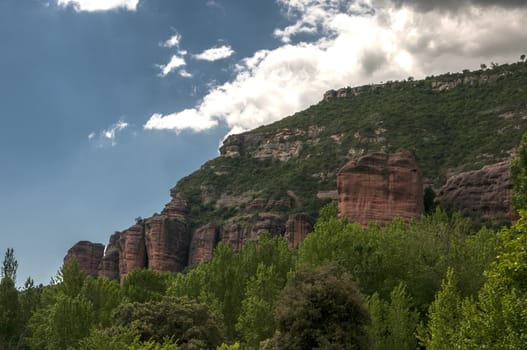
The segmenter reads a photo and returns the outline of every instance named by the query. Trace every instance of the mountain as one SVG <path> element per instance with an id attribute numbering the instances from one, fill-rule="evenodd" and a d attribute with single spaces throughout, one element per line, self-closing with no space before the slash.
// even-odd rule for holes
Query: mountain
<path id="1" fill-rule="evenodd" d="M 170 192 L 172 199 L 159 214 L 138 221 L 131 228 L 113 234 L 102 258 L 91 242 L 80 242 L 68 252 L 66 260 L 74 256 L 81 261 L 89 261 L 84 269 L 112 278 L 122 278 L 134 267 L 147 267 L 163 271 L 181 271 L 190 265 L 210 259 L 217 242 L 228 242 L 238 249 L 248 240 L 254 240 L 263 232 L 286 236 L 294 248 L 312 228 L 319 209 L 330 201 L 351 197 L 337 191 L 338 170 L 351 161 L 360 162 L 361 157 L 374 157 L 378 163 L 374 166 L 385 175 L 391 171 L 398 180 L 407 178 L 389 167 L 388 155 L 401 151 L 415 159 L 415 165 L 407 160 L 419 175 L 411 183 L 418 183 L 420 191 L 404 200 L 408 207 L 421 202 L 425 191 L 425 207 L 429 208 L 433 197 L 443 206 L 480 214 L 485 217 L 514 217 L 509 204 L 511 186 L 507 164 L 527 126 L 527 63 L 520 62 L 478 71 L 446 74 L 421 80 L 391 81 L 379 84 L 327 91 L 319 103 L 275 123 L 227 138 L 220 150 L 220 156 L 205 163 L 199 170 L 180 180 Z M 356 182 L 356 178 L 347 178 L 341 188 L 373 187 L 360 193 L 383 193 L 389 185 Z M 373 197 L 365 195 L 357 200 L 364 204 L 356 210 L 368 209 Z M 381 223 L 392 216 L 384 216 L 381 204 L 377 218 Z M 82 252 L 89 253 L 96 258 L 86 258 Z M 422 211 L 416 206 L 416 217 Z"/>

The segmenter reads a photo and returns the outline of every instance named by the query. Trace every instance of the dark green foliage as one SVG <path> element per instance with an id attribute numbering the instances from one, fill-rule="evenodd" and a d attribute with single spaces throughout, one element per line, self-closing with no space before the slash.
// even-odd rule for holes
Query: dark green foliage
<path id="1" fill-rule="evenodd" d="M 153 270 L 145 269 L 135 269 L 130 272 L 123 281 L 122 290 L 123 296 L 130 302 L 139 302 L 156 301 L 161 300 L 168 286 L 168 275 Z"/>
<path id="2" fill-rule="evenodd" d="M 5 349 L 14 349 L 19 339 L 20 329 L 20 309 L 18 292 L 12 279 L 5 277 L 0 280 L 0 348 Z"/>
<path id="3" fill-rule="evenodd" d="M 198 303 L 185 299 L 164 298 L 160 301 L 153 301 L 142 303 L 131 303 L 120 305 L 115 314 L 115 325 L 125 329 L 131 327 L 135 328 L 143 341 L 153 340 L 160 343 L 168 337 L 176 340 L 182 349 L 211 349 L 221 344 L 223 339 L 221 330 L 216 320 L 206 305 Z"/>
<path id="4" fill-rule="evenodd" d="M 225 325 L 227 339 L 234 340 L 238 338 L 235 326 L 242 311 L 242 303 L 246 304 L 244 311 L 245 319 L 239 329 L 247 329 L 249 320 L 257 310 L 248 310 L 253 307 L 247 304 L 261 302 L 257 291 L 252 287 L 248 289 L 248 285 L 261 283 L 267 277 L 263 276 L 265 270 L 270 268 L 275 279 L 273 283 L 277 284 L 276 288 L 281 289 L 285 283 L 286 276 L 293 266 L 293 255 L 287 246 L 287 242 L 283 238 L 263 235 L 258 242 L 249 242 L 240 253 L 235 253 L 230 246 L 221 244 L 216 248 L 213 259 L 209 263 L 200 265 L 186 274 L 178 274 L 168 292 L 169 295 L 180 297 L 185 296 L 206 303 L 221 317 Z M 247 334 L 242 336 L 253 339 L 260 338 L 263 334 L 267 334 L 266 325 L 251 331 L 251 335 Z M 276 291 L 270 283 L 267 298 L 271 297 Z M 244 301 L 247 297 L 253 299 L 250 301 Z M 260 268 L 260 277 L 257 276 Z M 268 269 L 266 273 L 271 273 Z M 267 299 L 267 303 L 271 301 Z"/>
<path id="5" fill-rule="evenodd" d="M 295 273 L 286 287 L 280 294 L 277 304 L 276 311 L 277 332 L 271 342 L 274 349 L 294 350 L 315 349 L 367 349 L 367 338 L 364 328 L 369 319 L 361 293 L 352 282 L 350 276 L 335 265 L 326 265 L 311 269 L 302 268 Z"/>
<path id="6" fill-rule="evenodd" d="M 18 267 L 18 263 L 14 255 L 14 251 L 12 248 L 8 248 L 6 251 L 1 270 L 1 273 L 0 278 L 7 278 L 11 279 L 15 284 L 16 282 L 16 272 Z"/>
<path id="7" fill-rule="evenodd" d="M 504 228 L 500 233 L 500 244 L 497 255 L 491 267 L 485 274 L 486 280 L 478 295 L 476 300 L 470 299 L 464 300 L 462 304 L 462 319 L 460 323 L 459 330 L 455 338 L 457 347 L 465 349 L 523 349 L 527 343 L 527 307 L 527 252 L 525 248 L 527 244 L 527 215 L 526 211 L 520 211 L 521 217 L 517 223 L 511 228 Z"/>
<path id="8" fill-rule="evenodd" d="M 110 322 L 110 315 L 120 302 L 119 286 L 115 282 L 104 279 L 94 279 L 81 270 L 76 260 L 72 259 L 61 268 L 54 284 L 47 287 L 43 290 L 39 305 L 33 313 L 29 322 L 29 331 L 30 335 L 28 339 L 31 349 L 46 350 L 66 350 L 70 347 L 76 347 L 82 339 L 88 336 L 92 328 L 98 326 L 108 326 Z"/>
<path id="9" fill-rule="evenodd" d="M 15 286 L 18 263 L 14 255 L 14 250 L 9 247 L 6 251 L 1 270 L 0 289 L 0 348 L 6 349 L 14 349 L 18 348 L 21 333 L 21 328 L 23 320 L 20 313 L 19 295 Z"/>
<path id="10" fill-rule="evenodd" d="M 463 294 L 468 295 L 476 293 L 483 282 L 482 272 L 490 263 L 495 254 L 494 248 L 496 240 L 494 232 L 484 229 L 474 233 L 469 219 L 456 215 L 450 217 L 438 209 L 433 215 L 422 217 L 419 222 L 411 222 L 407 224 L 397 219 L 383 228 L 375 225 L 363 228 L 356 224 L 351 224 L 333 217 L 328 220 L 320 220 L 316 223 L 314 232 L 310 234 L 299 248 L 298 266 L 317 266 L 329 261 L 335 262 L 344 268 L 356 279 L 362 291 L 370 296 L 377 291 L 383 299 L 388 299 L 391 291 L 403 280 L 419 311 L 424 312 L 432 301 L 448 268 L 453 267 L 459 272 Z"/>
<path id="11" fill-rule="evenodd" d="M 527 208 L 527 132 L 522 137 L 521 141 L 518 147 L 517 155 L 511 163 L 511 177 L 513 184 L 513 192 L 512 201 L 513 207 L 517 210 L 523 209 Z"/>
<path id="12" fill-rule="evenodd" d="M 369 300 L 368 305 L 371 319 L 371 323 L 367 328 L 372 345 L 372 349 L 377 350 L 388 350 L 415 349 L 417 345 L 415 332 L 419 318 L 419 314 L 413 309 L 413 304 L 411 296 L 407 292 L 405 286 L 401 283 L 391 291 L 389 302 L 381 299 L 376 292 Z"/>
<path id="13" fill-rule="evenodd" d="M 455 348 L 456 336 L 459 329 L 459 325 L 461 321 L 461 297 L 457 288 L 455 279 L 454 270 L 449 269 L 445 279 L 442 283 L 441 290 L 436 294 L 434 302 L 430 306 L 428 313 L 428 321 L 426 327 L 421 325 L 418 336 L 421 344 L 429 350 L 447 350 Z"/>
<path id="14" fill-rule="evenodd" d="M 160 343 L 153 340 L 141 341 L 136 329 L 134 328 L 111 328 L 113 329 L 99 330 L 95 330 L 87 337 L 82 340 L 79 345 L 78 350 L 180 350 L 180 347 L 170 338 L 166 338 Z"/>

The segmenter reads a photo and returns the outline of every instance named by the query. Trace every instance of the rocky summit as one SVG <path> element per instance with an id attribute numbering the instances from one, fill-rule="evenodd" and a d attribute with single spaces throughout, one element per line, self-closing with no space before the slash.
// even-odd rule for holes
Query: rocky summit
<path id="1" fill-rule="evenodd" d="M 527 83 L 527 64 L 520 62 L 472 72 L 451 73 L 422 80 L 392 81 L 381 84 L 327 91 L 319 103 L 275 123 L 227 138 L 220 150 L 220 156 L 205 163 L 199 170 L 180 180 L 170 192 L 172 198 L 159 215 L 139 220 L 129 228 L 113 234 L 105 248 L 101 245 L 84 241 L 77 243 L 68 253 L 65 260 L 77 257 L 82 268 L 91 274 L 122 280 L 133 268 L 149 268 L 161 271 L 181 271 L 187 267 L 210 260 L 217 243 L 224 242 L 239 250 L 248 241 L 258 240 L 263 233 L 284 236 L 292 249 L 297 247 L 312 230 L 320 208 L 331 201 L 338 201 L 341 216 L 365 226 L 372 220 L 384 225 L 395 217 L 414 220 L 424 213 L 423 192 L 432 193 L 436 205 L 465 211 L 486 218 L 501 217 L 515 219 L 510 204 L 511 183 L 508 166 L 522 135 L 527 129 L 527 105 L 525 99 L 525 87 Z"/>

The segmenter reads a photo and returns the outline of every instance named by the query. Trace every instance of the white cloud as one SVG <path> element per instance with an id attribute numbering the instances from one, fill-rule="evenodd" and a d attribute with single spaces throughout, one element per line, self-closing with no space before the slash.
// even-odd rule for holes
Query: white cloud
<path id="1" fill-rule="evenodd" d="M 323 0 L 276 0 L 283 6 L 292 22 L 289 26 L 276 30 L 275 34 L 285 43 L 274 50 L 260 50 L 240 61 L 236 68 L 236 77 L 220 86 L 213 86 L 194 108 L 166 115 L 155 114 L 144 127 L 150 129 L 191 129 L 199 131 L 224 123 L 231 129 L 236 128 L 249 129 L 275 121 L 320 101 L 324 92 L 329 89 L 404 78 L 411 76 L 418 78 L 427 75 L 478 67 L 480 63 L 515 61 L 519 56 L 518 47 L 523 47 L 527 39 L 527 32 L 522 24 L 527 16 L 527 8 L 482 8 L 468 5 L 456 13 L 436 11 L 422 12 L 409 7 L 389 5 L 372 10 L 373 1 Z M 298 34 L 312 33 L 310 42 L 293 43 Z M 194 124 L 188 122 L 190 117 L 202 122 Z"/>
<path id="2" fill-rule="evenodd" d="M 139 0 L 57 0 L 57 5 L 65 7 L 71 5 L 75 8 L 76 11 L 86 11 L 90 12 L 95 11 L 104 11 L 117 9 L 121 8 L 132 11 L 136 11 Z"/>
<path id="3" fill-rule="evenodd" d="M 88 139 L 96 144 L 97 147 L 114 146 L 117 144 L 117 135 L 130 125 L 121 118 L 119 121 L 113 124 L 108 128 L 103 130 L 98 133 L 92 132 L 88 135 Z"/>
<path id="4" fill-rule="evenodd" d="M 234 52 L 230 46 L 225 45 L 220 47 L 212 48 L 206 50 L 201 53 L 194 56 L 196 59 L 210 61 L 214 61 L 224 59 L 230 57 Z"/>
<path id="5" fill-rule="evenodd" d="M 184 69 L 182 69 L 178 72 L 181 77 L 186 78 L 192 78 L 193 76 L 193 75 Z"/>
<path id="6" fill-rule="evenodd" d="M 188 109 L 180 112 L 167 115 L 153 114 L 144 126 L 145 129 L 150 130 L 162 130 L 169 129 L 178 132 L 188 129 L 195 131 L 202 131 L 213 128 L 218 124 L 217 120 L 207 116 L 201 115 L 193 109 Z"/>
<path id="7" fill-rule="evenodd" d="M 159 65 L 160 71 L 161 69 L 160 76 L 166 77 L 164 76 L 166 76 L 170 73 L 178 68 L 186 65 L 184 58 L 177 55 L 173 55 L 170 60 L 166 65 Z"/>
<path id="8" fill-rule="evenodd" d="M 180 42 L 182 37 L 181 36 L 181 35 L 177 33 L 165 41 L 162 45 L 163 46 L 169 48 L 175 47 L 179 47 Z"/>

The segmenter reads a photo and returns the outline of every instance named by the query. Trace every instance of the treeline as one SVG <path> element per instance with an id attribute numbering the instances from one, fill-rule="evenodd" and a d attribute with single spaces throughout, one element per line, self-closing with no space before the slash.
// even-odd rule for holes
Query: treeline
<path id="1" fill-rule="evenodd" d="M 15 287 L 17 264 L 13 249 L 7 250 L 1 270 L 0 293 L 0 349 L 68 350 L 73 349 L 89 350 L 258 349 L 384 349 L 523 349 L 527 342 L 527 211 L 519 210 L 520 218 L 514 225 L 496 231 L 485 227 L 476 230 L 471 219 L 458 213 L 451 215 L 440 209 L 416 221 L 407 222 L 397 219 L 383 227 L 372 223 L 366 228 L 337 217 L 337 206 L 333 202 L 322 209 L 314 230 L 295 251 L 289 249 L 284 238 L 265 235 L 236 252 L 230 246 L 221 244 L 216 249 L 212 260 L 182 273 L 161 273 L 145 269 L 133 271 L 120 283 L 106 279 L 89 277 L 74 260 L 63 267 L 49 286 L 37 286 L 29 279 L 20 291 Z M 516 208 L 527 208 L 527 136 L 524 136 L 511 167 L 514 190 L 513 202 Z"/>
<path id="2" fill-rule="evenodd" d="M 440 210 L 415 222 L 396 220 L 384 227 L 374 225 L 364 228 L 336 217 L 336 204 L 324 208 L 314 230 L 296 252 L 290 250 L 282 237 L 263 236 L 258 242 L 251 242 L 238 253 L 229 246 L 219 244 L 211 262 L 199 265 L 185 273 L 172 274 L 136 269 L 126 277 L 122 284 L 102 278 L 94 278 L 81 271 L 75 261 L 64 266 L 51 285 L 38 288 L 29 283 L 19 292 L 14 285 L 13 253 L 10 249 L 5 257 L 0 292 L 0 333 L 3 349 L 215 349 L 224 343 L 244 349 L 412 349 L 423 346 L 428 349 L 459 348 L 520 348 L 515 345 L 526 344 L 527 327 L 525 323 L 527 295 L 527 224 L 522 217 L 513 227 L 502 229 L 498 234 L 486 228 L 473 232 L 471 220 L 458 214 L 450 216 Z"/>

